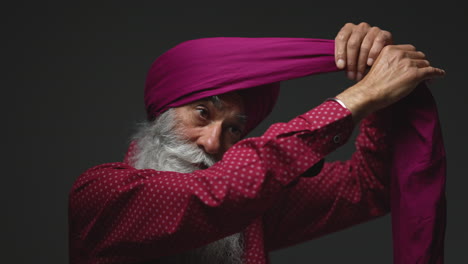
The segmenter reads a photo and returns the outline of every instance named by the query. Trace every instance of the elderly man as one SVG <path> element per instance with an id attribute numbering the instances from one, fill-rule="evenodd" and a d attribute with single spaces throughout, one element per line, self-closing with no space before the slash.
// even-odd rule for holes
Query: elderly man
<path id="1" fill-rule="evenodd" d="M 265 102 L 269 90 L 265 90 L 252 101 L 252 91 L 262 88 L 224 90 L 208 93 L 194 91 L 161 106 L 153 102 L 163 96 L 146 99 L 150 122 L 141 127 L 128 152 L 125 162 L 104 164 L 89 169 L 77 179 L 70 193 L 70 263 L 268 263 L 268 251 L 293 245 L 388 213 L 388 171 L 387 112 L 383 110 L 409 94 L 421 81 L 445 75 L 444 71 L 430 66 L 424 54 L 411 45 L 393 45 L 390 33 L 364 23 L 357 25 L 348 23 L 340 31 L 335 40 L 335 62 L 337 68 L 346 70 L 349 78 L 357 83 L 313 109 L 285 123 L 273 124 L 261 137 L 243 139 L 271 110 L 272 104 L 258 117 L 254 107 Z M 346 142 L 354 126 L 362 120 L 355 151 L 350 161 L 320 164 L 325 156 Z M 164 70 L 149 71 L 149 79 L 165 70 L 174 70 L 171 64 L 163 64 Z M 187 74 L 202 74 L 195 71 Z"/>

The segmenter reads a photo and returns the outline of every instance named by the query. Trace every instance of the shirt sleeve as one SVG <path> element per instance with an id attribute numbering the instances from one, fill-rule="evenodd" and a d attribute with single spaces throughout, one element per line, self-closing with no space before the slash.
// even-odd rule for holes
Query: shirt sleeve
<path id="1" fill-rule="evenodd" d="M 340 230 L 386 214 L 390 209 L 389 201 L 390 143 L 388 132 L 391 123 L 389 109 L 384 109 L 361 121 L 360 130 L 355 142 L 356 149 L 350 160 L 344 161 L 326 162 L 322 170 L 317 176 L 310 178 L 301 178 L 284 191 L 268 212 L 264 215 L 265 241 L 268 250 L 274 250 L 286 247 Z"/>
<path id="2" fill-rule="evenodd" d="M 333 102 L 326 102 L 312 110 L 286 123 L 278 123 L 271 126 L 262 137 L 243 139 L 225 153 L 223 159 L 208 169 L 187 173 L 166 172 L 147 169 L 138 170 L 125 163 L 110 163 L 97 166 L 85 171 L 73 184 L 69 195 L 70 263 L 117 263 L 140 262 L 178 253 L 209 243 L 231 234 L 242 231 L 251 221 L 263 215 L 285 189 L 309 168 L 345 142 L 352 132 L 353 124 L 350 112 Z"/>

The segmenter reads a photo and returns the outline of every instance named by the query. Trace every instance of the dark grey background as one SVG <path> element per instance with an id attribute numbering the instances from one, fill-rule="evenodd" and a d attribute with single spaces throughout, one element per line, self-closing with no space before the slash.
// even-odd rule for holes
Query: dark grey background
<path id="1" fill-rule="evenodd" d="M 2 6 L 3 42 L 2 106 L 5 119 L 2 130 L 6 132 L 2 176 L 2 258 L 1 263 L 67 263 L 67 196 L 73 182 L 81 172 L 97 164 L 121 160 L 136 123 L 144 120 L 143 88 L 146 72 L 154 58 L 181 41 L 195 38 L 216 36 L 332 38 L 347 21 L 357 23 L 364 21 L 392 32 L 396 43 L 411 43 L 426 53 L 434 65 L 444 68 L 447 72 L 447 77 L 430 85 L 439 107 L 448 160 L 447 196 L 448 200 L 448 223 L 446 237 L 446 263 L 468 263 L 466 252 L 468 243 L 466 226 L 468 222 L 466 190 L 467 178 L 466 167 L 468 96 L 466 80 L 467 49 L 466 45 L 467 9 L 447 2 L 413 4 L 375 1 L 359 2 L 343 4 L 336 1 L 320 4 L 315 1 L 283 1 L 279 4 L 235 1 L 220 1 L 216 4 L 149 1 L 145 2 L 107 3 L 18 1 Z M 272 263 L 384 263 L 392 263 L 391 230 L 389 216 L 300 245 L 271 253 Z M 251 135 L 257 135 L 274 121 L 284 121 L 313 107 L 352 84 L 341 72 L 288 81 L 283 84 L 281 97 L 273 113 Z M 347 158 L 353 147 L 349 144 L 330 158 Z"/>

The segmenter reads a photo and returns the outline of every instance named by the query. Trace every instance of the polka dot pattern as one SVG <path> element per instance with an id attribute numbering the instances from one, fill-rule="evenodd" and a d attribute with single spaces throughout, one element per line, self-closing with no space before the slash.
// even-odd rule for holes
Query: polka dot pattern
<path id="1" fill-rule="evenodd" d="M 362 121 L 361 132 L 356 142 L 357 150 L 350 161 L 326 163 L 321 173 L 313 178 L 300 178 L 301 174 L 347 141 L 352 131 L 353 123 L 350 112 L 335 102 L 328 101 L 289 122 L 273 124 L 261 137 L 243 139 L 224 154 L 223 159 L 210 168 L 189 173 L 165 172 L 148 169 L 138 170 L 124 162 L 108 163 L 91 168 L 78 177 L 71 189 L 69 199 L 70 263 L 124 263 L 157 262 L 158 257 L 176 254 L 201 246 L 237 232 L 244 232 L 244 263 L 268 263 L 268 251 L 301 242 L 383 214 L 388 211 L 386 195 L 385 169 L 383 165 L 383 153 L 386 147 L 384 134 L 372 118 Z"/>

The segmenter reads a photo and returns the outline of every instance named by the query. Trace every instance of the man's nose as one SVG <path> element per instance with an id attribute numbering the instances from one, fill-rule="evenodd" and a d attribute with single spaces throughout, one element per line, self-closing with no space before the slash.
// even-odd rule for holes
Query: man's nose
<path id="1" fill-rule="evenodd" d="M 198 146 L 202 148 L 207 153 L 213 155 L 219 155 L 221 151 L 222 144 L 221 143 L 221 138 L 222 130 L 221 123 L 215 122 L 214 122 L 204 128 L 202 135 L 198 138 L 197 143 Z"/>

